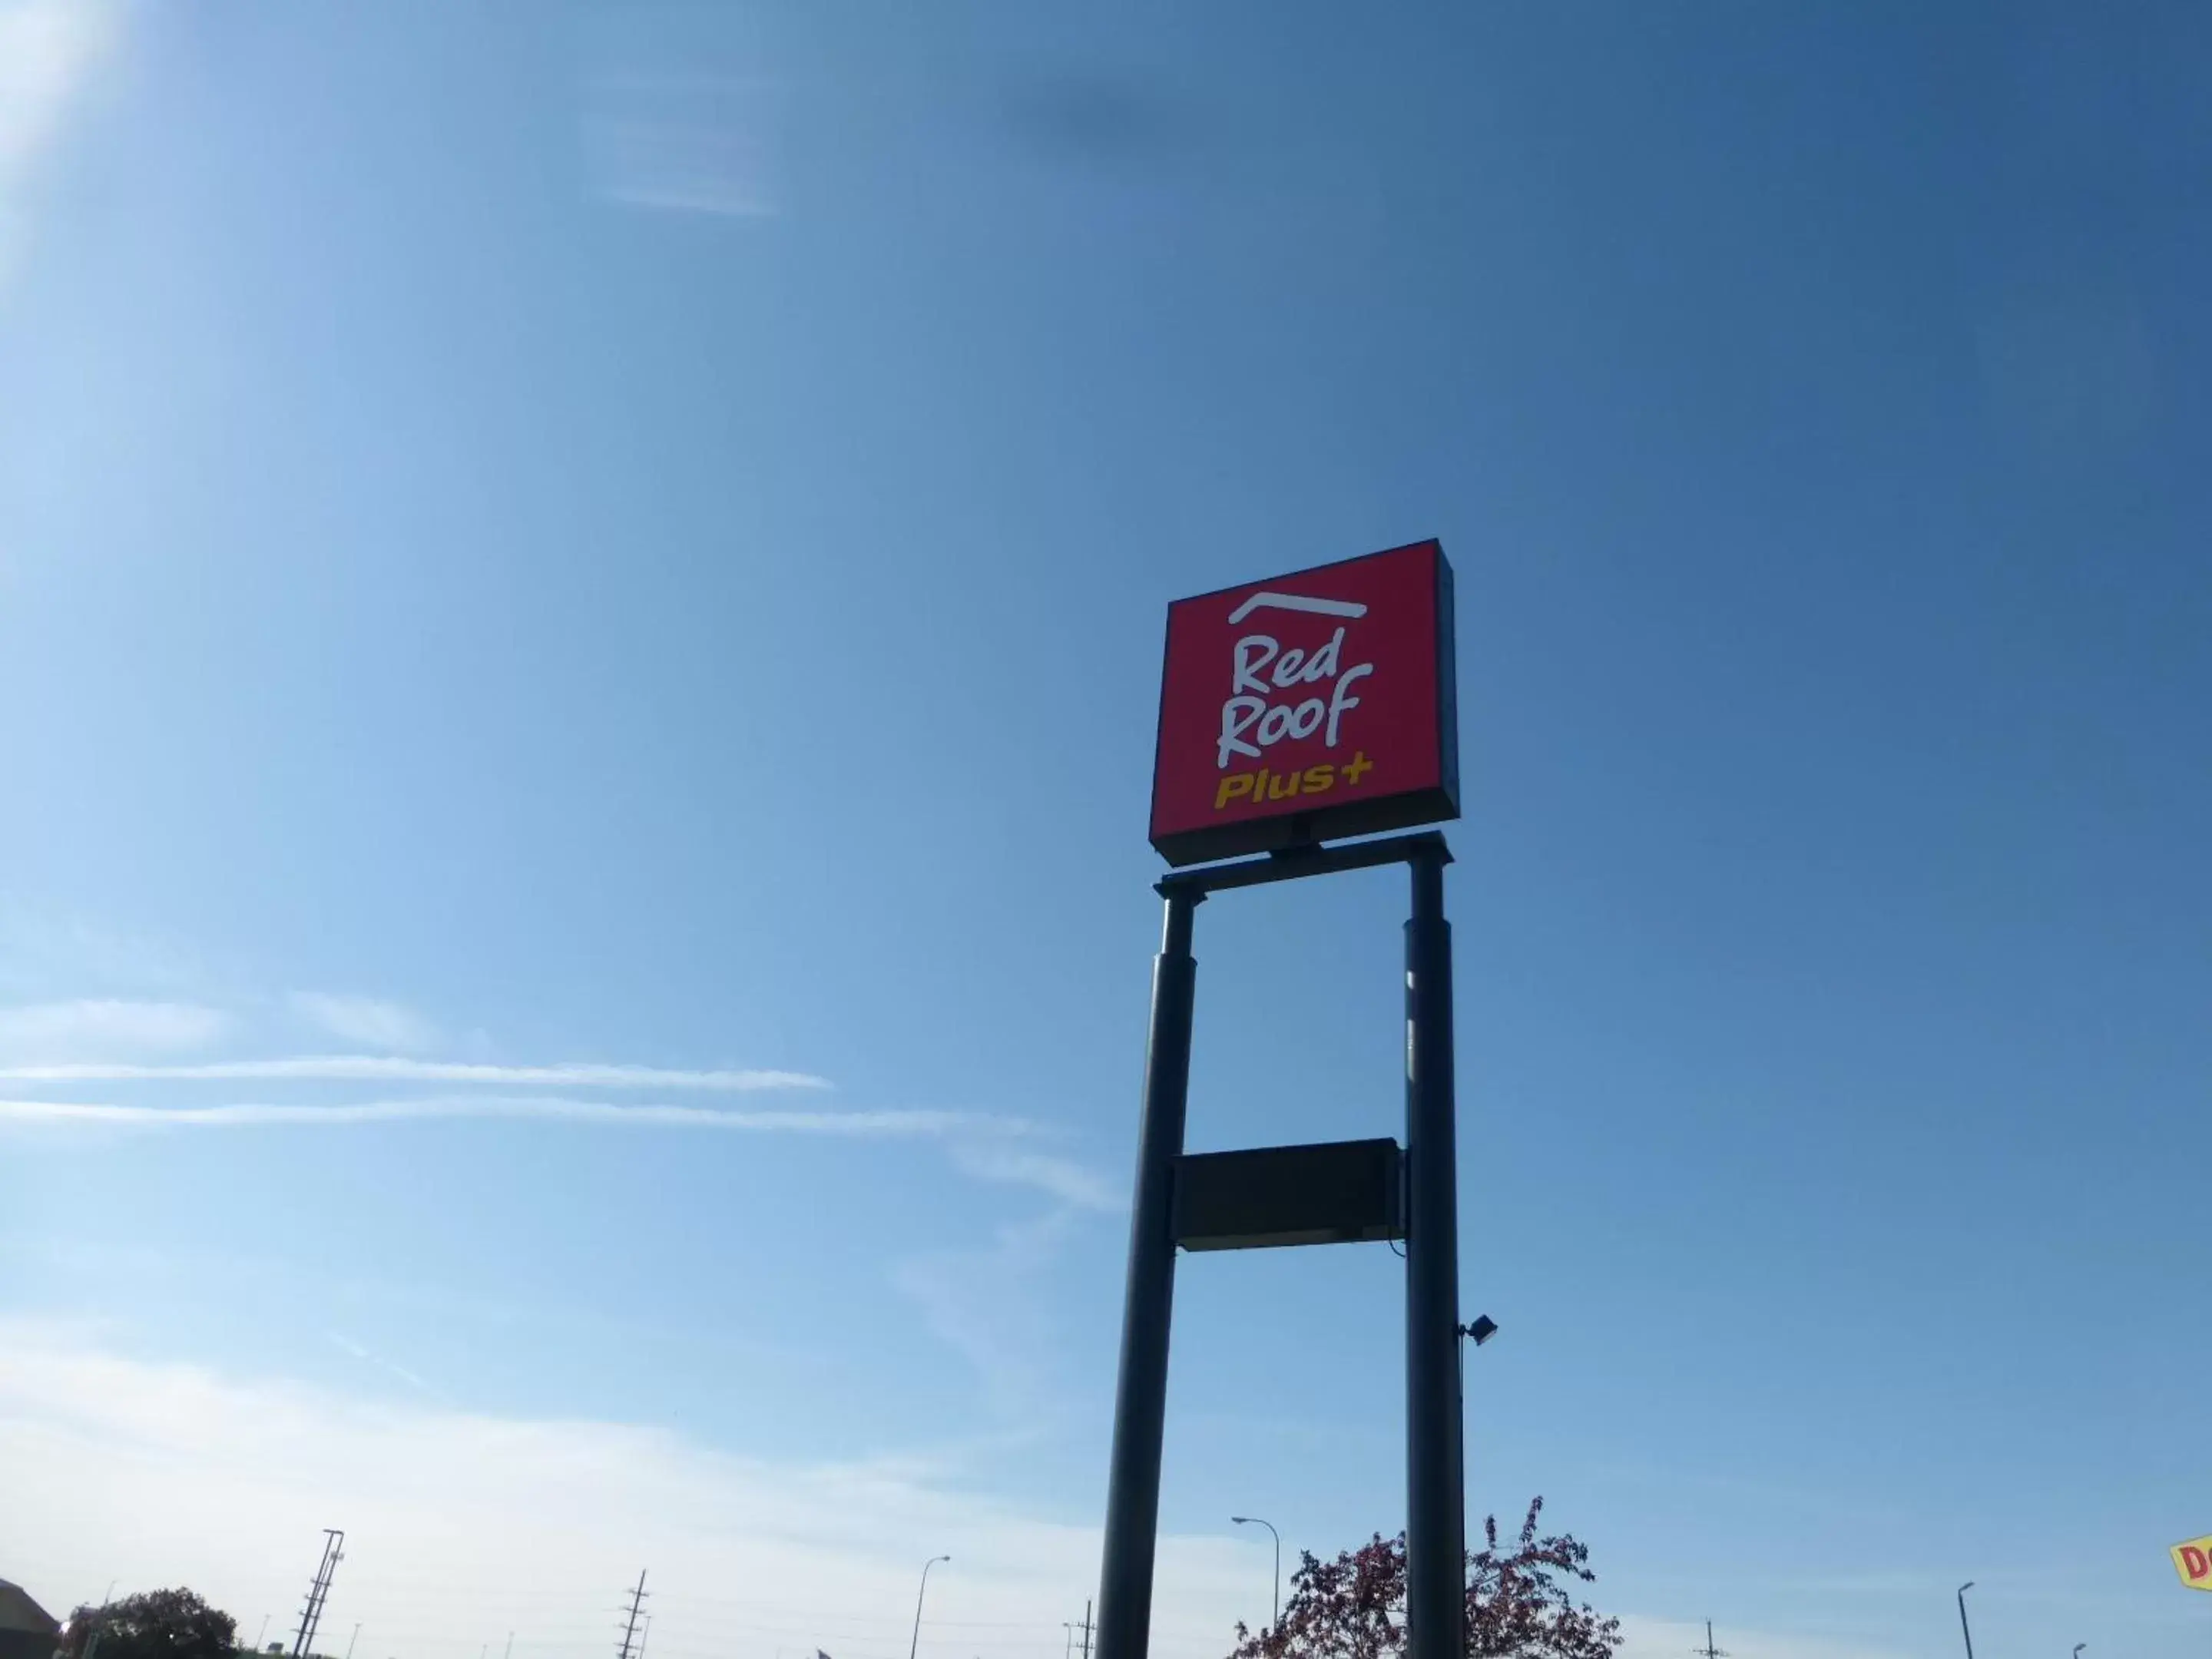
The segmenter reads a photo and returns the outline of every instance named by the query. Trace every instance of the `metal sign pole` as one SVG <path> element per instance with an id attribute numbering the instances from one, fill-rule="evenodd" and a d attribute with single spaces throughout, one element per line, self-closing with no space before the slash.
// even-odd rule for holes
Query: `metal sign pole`
<path id="1" fill-rule="evenodd" d="M 1195 964 L 1190 951 L 1194 913 L 1202 891 L 1163 885 L 1165 909 L 1163 947 L 1155 963 L 1139 1156 L 1110 1463 L 1097 1632 L 1097 1659 L 1143 1659 L 1147 1649 L 1152 1593 L 1176 1255 L 1173 1213 L 1176 1164 L 1182 1152 L 1193 1021 Z"/>
<path id="2" fill-rule="evenodd" d="M 1102 1565 L 1098 1659 L 1146 1659 L 1149 1642 L 1176 1252 L 1403 1237 L 1407 1240 L 1407 1659 L 1464 1659 L 1464 1538 L 1450 933 L 1443 914 L 1443 871 L 1452 857 L 1442 835 L 1426 832 L 1175 872 L 1156 884 L 1167 902 L 1164 945 L 1156 963 Z M 1406 929 L 1407 1109 L 1404 1206 L 1396 1203 L 1397 1159 L 1390 1142 L 1361 1142 L 1182 1157 L 1196 969 L 1190 951 L 1194 908 L 1209 893 L 1401 862 L 1410 866 L 1413 903 Z"/>
<path id="3" fill-rule="evenodd" d="M 1406 926 L 1407 1116 L 1408 1180 L 1407 1294 L 1407 1659 L 1463 1659 L 1465 1607 L 1463 1455 L 1460 1385 L 1455 1127 L 1450 933 L 1443 906 L 1443 866 L 1449 857 L 1439 840 L 1434 853 L 1410 859 L 1413 913 Z"/>

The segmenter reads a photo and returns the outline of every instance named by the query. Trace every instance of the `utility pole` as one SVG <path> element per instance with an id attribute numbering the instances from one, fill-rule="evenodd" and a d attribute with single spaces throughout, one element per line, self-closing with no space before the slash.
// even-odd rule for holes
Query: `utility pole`
<path id="1" fill-rule="evenodd" d="M 357 1621 L 349 1642 L 345 1659 L 353 1659 L 353 1656 L 362 1623 Z"/>
<path id="2" fill-rule="evenodd" d="M 1085 1612 L 1082 1625 L 1083 1637 L 1082 1659 L 1091 1659 L 1091 1638 L 1093 1629 L 1091 1614 L 1093 1603 L 1086 1600 Z"/>
<path id="3" fill-rule="evenodd" d="M 617 1659 L 640 1659 L 640 1650 L 635 1645 L 638 1632 L 638 1624 L 642 1613 L 642 1604 L 647 1596 L 645 1588 L 647 1571 L 642 1570 L 627 1607 L 627 1617 Z"/>
<path id="4" fill-rule="evenodd" d="M 343 1558 L 343 1530 L 325 1528 L 324 1534 L 325 1540 L 323 1554 L 307 1594 L 295 1634 L 291 1659 L 307 1659 L 313 1650 L 313 1644 L 337 1565 Z"/>
<path id="5" fill-rule="evenodd" d="M 1730 1659 L 1725 1650 L 1718 1650 L 1715 1644 L 1711 1620 L 1706 1620 L 1707 1640 L 1704 1647 L 1689 1650 L 1692 1655 L 1702 1656 L 1702 1659 Z"/>

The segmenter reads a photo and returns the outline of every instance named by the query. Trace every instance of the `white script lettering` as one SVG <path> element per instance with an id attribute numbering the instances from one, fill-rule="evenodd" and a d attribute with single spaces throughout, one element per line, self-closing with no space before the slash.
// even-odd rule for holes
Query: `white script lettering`
<path id="1" fill-rule="evenodd" d="M 1336 748 L 1343 714 L 1360 706 L 1361 699 L 1348 693 L 1354 681 L 1374 672 L 1372 662 L 1340 669 L 1346 629 L 1339 626 L 1326 644 L 1309 655 L 1299 647 L 1284 651 L 1278 638 L 1260 634 L 1240 636 L 1233 644 L 1231 695 L 1223 702 L 1217 757 L 1217 769 L 1226 770 L 1233 756 L 1259 757 L 1262 750 L 1286 738 L 1304 739 L 1322 730 L 1324 747 Z M 1292 704 L 1270 704 L 1270 690 L 1317 684 L 1333 678 L 1335 682 L 1327 699 L 1315 696 Z"/>

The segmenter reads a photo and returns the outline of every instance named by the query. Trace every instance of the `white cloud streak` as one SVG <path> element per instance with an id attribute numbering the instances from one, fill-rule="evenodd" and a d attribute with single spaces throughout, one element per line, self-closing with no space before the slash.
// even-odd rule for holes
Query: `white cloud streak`
<path id="1" fill-rule="evenodd" d="M 271 1127 L 331 1127 L 366 1124 L 469 1119 L 550 1121 L 606 1126 L 782 1133 L 860 1139 L 941 1139 L 957 1134 L 1023 1133 L 1028 1127 L 1018 1120 L 952 1111 L 765 1109 L 744 1110 L 668 1103 L 623 1103 L 555 1097 L 526 1097 L 471 1095 L 413 1097 L 342 1103 L 246 1103 L 192 1107 L 162 1107 L 101 1103 L 0 1100 L 0 1123 L 104 1126 L 142 1129 L 207 1129 Z"/>
<path id="2" fill-rule="evenodd" d="M 440 1392 L 416 1373 L 374 1352 L 356 1340 L 340 1333 L 331 1332 L 325 1334 L 331 1345 L 352 1358 L 392 1376 L 426 1394 L 436 1395 Z"/>
<path id="3" fill-rule="evenodd" d="M 1033 1122 L 1011 1116 L 951 1110 L 746 1109 L 668 1103 L 619 1103 L 586 1097 L 471 1095 L 412 1097 L 347 1103 L 252 1102 L 191 1106 L 0 1098 L 0 1127 L 27 1133 L 98 1131 L 145 1133 L 296 1128 L 316 1129 L 472 1120 L 647 1130 L 738 1133 L 866 1141 L 933 1141 L 945 1145 L 955 1169 L 978 1179 L 1036 1189 L 1065 1208 L 1109 1212 L 1123 1208 L 1120 1194 L 1098 1177 L 1069 1160 L 1017 1147 L 1009 1143 L 1044 1133 Z"/>
<path id="4" fill-rule="evenodd" d="M 293 992 L 289 1000 L 295 1012 L 339 1040 L 367 1048 L 406 1054 L 433 1048 L 440 1039 L 437 1028 L 425 1018 L 400 1004 L 367 996 L 315 992 Z"/>
<path id="5" fill-rule="evenodd" d="M 37 1056 L 51 1063 L 65 1056 L 101 1053 L 166 1053 L 204 1048 L 220 1040 L 231 1028 L 231 1018 L 220 1010 L 190 1003 L 101 999 L 42 1002 L 0 1009 L 0 1054 Z"/>
<path id="6" fill-rule="evenodd" d="M 757 79 L 721 73 L 673 72 L 605 75 L 593 84 L 584 125 L 585 151 L 593 186 L 602 198 L 626 206 L 726 217 L 759 218 L 776 211 L 769 176 L 771 137 L 768 118 L 769 88 Z"/>
<path id="7" fill-rule="evenodd" d="M 1068 1159 L 1000 1142 L 964 1144 L 954 1154 L 957 1168 L 978 1179 L 1029 1186 L 1048 1193 L 1073 1208 L 1111 1213 L 1127 1207 L 1122 1191 L 1091 1170 Z"/>
<path id="8" fill-rule="evenodd" d="M 933 1334 L 961 1354 L 973 1366 L 988 1402 L 1004 1416 L 1034 1419 L 1048 1413 L 1064 1381 L 1057 1357 L 1066 1350 L 1060 1328 L 1066 1312 L 1048 1292 L 1054 1258 L 1071 1231 L 1072 1210 L 1064 1206 L 1045 1215 L 1000 1227 L 989 1248 L 935 1252 L 900 1262 L 892 1277 L 898 1289 L 915 1303 Z"/>
<path id="9" fill-rule="evenodd" d="M 38 167 L 57 142 L 97 66 L 108 54 L 119 32 L 119 8 L 106 0 L 0 0 L 0 276 L 4 274 L 20 234 L 23 198 Z"/>
<path id="10" fill-rule="evenodd" d="M 650 1088 L 722 1091 L 829 1089 L 829 1080 L 812 1074 L 780 1070 L 683 1070 L 628 1065 L 573 1064 L 519 1066 L 452 1062 L 373 1055 L 334 1055 L 185 1064 L 146 1064 L 100 1061 L 0 1066 L 0 1079 L 24 1081 L 373 1081 L 619 1089 Z"/>
<path id="11" fill-rule="evenodd" d="M 205 985 L 211 977 L 209 964 L 173 942 L 112 930 L 78 916 L 50 915 L 26 902 L 21 896 L 0 892 L 0 990 L 10 997 L 46 998 L 56 985 L 66 983 L 88 990 L 141 994 L 157 988 L 180 994 Z"/>
<path id="12" fill-rule="evenodd" d="M 117 9 L 99 0 L 10 0 L 0 5 L 0 183 L 10 182 L 54 141 L 88 72 L 111 46 L 116 32 Z"/>

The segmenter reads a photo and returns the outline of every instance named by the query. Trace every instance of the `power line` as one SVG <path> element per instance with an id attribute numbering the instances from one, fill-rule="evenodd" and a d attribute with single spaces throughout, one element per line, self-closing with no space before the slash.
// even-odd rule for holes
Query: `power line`
<path id="1" fill-rule="evenodd" d="M 376 1582 L 379 1603 L 421 1609 L 426 1616 L 437 1616 L 436 1608 L 463 1599 L 478 1606 L 526 1606 L 533 1614 L 550 1609 L 578 1617 L 600 1604 L 590 1589 L 511 1589 L 453 1581 L 450 1577 L 379 1572 Z M 724 1609 L 757 1611 L 771 1616 L 754 1629 L 784 1624 L 797 1632 L 816 1629 L 818 1610 L 811 1602 L 756 1596 L 723 1595 L 679 1588 L 672 1601 L 668 1590 L 651 1592 L 647 1599 L 660 1603 L 660 1611 L 684 1608 L 712 1609 L 717 1622 L 726 1617 Z M 879 1614 L 866 1611 L 867 1602 L 848 1607 L 842 1603 L 837 1624 L 849 1629 L 881 1627 L 885 1634 L 907 1632 L 911 1622 L 910 1603 L 902 1611 L 885 1597 L 886 1611 Z M 1042 1635 L 1060 1624 L 1042 1614 L 1028 1618 L 957 1620 L 932 1616 L 927 1622 L 932 1630 L 998 1630 L 1032 1632 Z"/>

